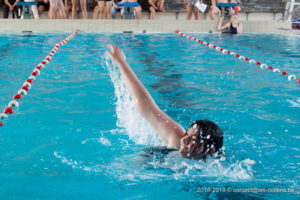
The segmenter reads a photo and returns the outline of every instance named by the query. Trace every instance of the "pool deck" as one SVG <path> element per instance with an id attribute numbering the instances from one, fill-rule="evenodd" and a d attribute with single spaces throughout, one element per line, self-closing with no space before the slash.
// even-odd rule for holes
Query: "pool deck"
<path id="1" fill-rule="evenodd" d="M 8 19 L 0 19 L 0 32 L 9 31 L 44 31 L 48 32 L 57 31 L 73 31 L 77 29 L 88 32 L 121 32 L 128 31 L 136 33 L 141 33 L 146 32 L 163 33 L 174 32 L 175 30 L 179 30 L 183 32 L 218 32 L 216 28 L 218 21 L 202 20 L 172 20 L 168 19 L 150 20 L 94 20 L 90 19 L 86 20 L 74 20 L 70 19 L 64 20 L 61 19 L 57 20 L 50 20 L 46 19 L 32 20 Z M 247 21 L 242 21 L 244 29 L 244 32 L 271 33 L 280 33 L 284 34 L 287 32 L 276 29 L 275 20 L 259 21 Z M 291 27 L 291 23 L 287 21 L 282 22 L 284 27 Z"/>

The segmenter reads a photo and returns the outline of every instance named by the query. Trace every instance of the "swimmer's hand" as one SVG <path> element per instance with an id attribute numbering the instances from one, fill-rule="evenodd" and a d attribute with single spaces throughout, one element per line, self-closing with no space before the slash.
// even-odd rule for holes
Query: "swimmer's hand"
<path id="1" fill-rule="evenodd" d="M 108 51 L 108 53 L 112 59 L 113 60 L 118 63 L 120 63 L 125 62 L 126 58 L 125 60 L 125 56 L 123 52 L 118 46 L 112 45 L 111 44 L 107 46 L 111 51 Z"/>

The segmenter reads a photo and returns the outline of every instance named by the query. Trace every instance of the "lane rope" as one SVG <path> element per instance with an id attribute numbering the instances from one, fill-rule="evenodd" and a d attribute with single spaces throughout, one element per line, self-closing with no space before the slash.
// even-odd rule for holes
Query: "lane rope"
<path id="1" fill-rule="evenodd" d="M 243 56 L 239 54 L 215 45 L 201 40 L 197 38 L 191 36 L 181 32 L 177 30 L 175 33 L 185 38 L 199 43 L 204 45 L 209 48 L 215 49 L 215 50 L 220 52 L 223 54 L 227 55 L 231 55 L 240 60 L 243 61 L 253 64 L 260 67 L 262 69 L 268 69 L 275 73 L 278 73 L 283 76 L 287 76 L 288 81 L 290 81 L 294 80 L 298 83 L 300 83 L 300 77 L 297 79 L 296 75 L 292 74 L 288 74 L 286 71 L 282 71 L 278 68 L 273 67 L 255 60 L 248 57 Z"/>
<path id="2" fill-rule="evenodd" d="M 50 52 L 45 58 L 45 59 L 38 64 L 34 69 L 30 75 L 25 81 L 21 87 L 13 97 L 11 101 L 8 104 L 8 105 L 0 115 L 0 127 L 3 126 L 3 121 L 9 117 L 7 116 L 14 114 L 14 108 L 20 107 L 19 106 L 19 101 L 28 93 L 32 86 L 34 81 L 38 75 L 40 75 L 42 69 L 46 67 L 47 64 L 49 64 L 54 55 L 58 52 L 59 48 L 64 45 L 77 34 L 79 33 L 79 30 L 77 30 L 71 34 L 62 41 L 56 44 L 52 50 Z"/>

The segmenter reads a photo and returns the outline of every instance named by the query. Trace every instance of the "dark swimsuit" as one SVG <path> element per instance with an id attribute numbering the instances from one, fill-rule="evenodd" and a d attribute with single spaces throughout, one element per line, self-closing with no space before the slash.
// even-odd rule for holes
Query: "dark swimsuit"
<path id="1" fill-rule="evenodd" d="M 148 159 L 152 159 L 156 160 L 160 162 L 162 162 L 164 161 L 164 157 L 168 155 L 169 153 L 174 151 L 178 151 L 178 149 L 163 147 L 158 147 L 152 148 L 154 147 L 150 147 L 148 148 L 144 148 L 143 151 L 142 156 Z"/>
<path id="2" fill-rule="evenodd" d="M 230 33 L 233 34 L 237 34 L 238 32 L 237 31 L 237 27 L 233 27 L 232 23 L 231 22 L 230 26 L 229 30 L 230 28 Z"/>

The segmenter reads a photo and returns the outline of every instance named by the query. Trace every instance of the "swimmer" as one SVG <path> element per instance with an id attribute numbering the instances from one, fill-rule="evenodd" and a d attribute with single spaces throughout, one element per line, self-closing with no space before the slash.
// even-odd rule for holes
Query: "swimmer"
<path id="1" fill-rule="evenodd" d="M 140 81 L 130 67 L 126 60 L 122 50 L 116 46 L 112 45 L 107 46 L 112 50 L 108 52 L 112 59 L 118 66 L 127 88 L 131 94 L 135 107 L 138 111 L 150 124 L 158 133 L 160 137 L 169 148 L 175 148 L 179 149 L 179 154 L 184 157 L 195 159 L 202 159 L 214 154 L 221 152 L 221 148 L 223 144 L 223 132 L 215 123 L 205 120 L 200 120 L 191 124 L 189 128 L 185 131 L 182 126 L 172 119 L 164 112 L 159 108 L 147 90 Z"/>
<path id="2" fill-rule="evenodd" d="M 229 33 L 234 34 L 241 34 L 242 32 L 243 27 L 242 23 L 238 22 L 238 18 L 236 14 L 233 14 L 230 18 L 230 22 L 229 22 L 224 25 L 222 25 L 223 23 L 224 16 L 221 16 L 219 21 L 218 28 L 219 31 L 226 29 L 229 29 Z"/>

